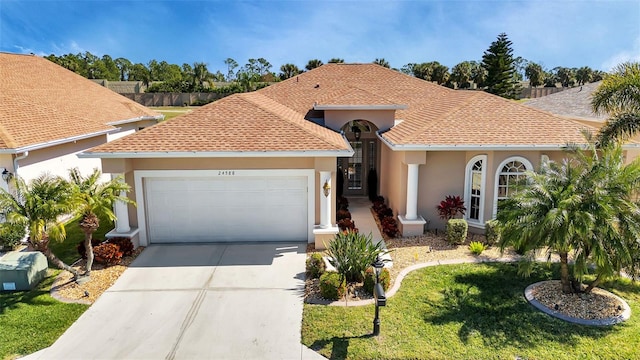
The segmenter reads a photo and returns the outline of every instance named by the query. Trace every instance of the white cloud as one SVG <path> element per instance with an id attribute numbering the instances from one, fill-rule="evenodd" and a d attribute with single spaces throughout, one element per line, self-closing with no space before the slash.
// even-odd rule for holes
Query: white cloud
<path id="1" fill-rule="evenodd" d="M 626 62 L 640 62 L 640 34 L 632 44 L 630 49 L 626 49 L 619 52 L 615 54 L 608 58 L 603 62 L 602 67 L 605 71 L 609 71 L 619 64 Z"/>

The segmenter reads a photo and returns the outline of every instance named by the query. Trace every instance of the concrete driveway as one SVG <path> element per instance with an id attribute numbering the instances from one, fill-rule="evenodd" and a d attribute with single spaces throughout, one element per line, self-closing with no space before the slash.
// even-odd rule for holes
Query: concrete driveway
<path id="1" fill-rule="evenodd" d="M 34 359 L 313 359 L 321 356 L 301 345 L 300 338 L 304 285 L 305 257 L 306 243 L 279 243 L 275 244 L 238 244 L 156 245 L 148 247 L 108 291 L 103 294 L 52 346 L 28 357 Z"/>

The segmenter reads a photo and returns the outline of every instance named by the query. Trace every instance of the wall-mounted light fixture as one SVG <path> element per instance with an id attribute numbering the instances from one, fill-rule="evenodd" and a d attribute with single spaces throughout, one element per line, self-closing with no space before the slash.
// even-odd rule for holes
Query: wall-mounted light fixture
<path id="1" fill-rule="evenodd" d="M 325 180 L 325 182 L 322 188 L 324 193 L 325 197 L 328 197 L 330 193 L 331 187 L 327 180 Z"/>
<path id="2" fill-rule="evenodd" d="M 361 132 L 362 132 L 358 125 L 354 123 L 354 124 L 351 129 L 354 134 L 356 142 L 357 141 L 359 141 L 361 136 Z"/>
<path id="3" fill-rule="evenodd" d="M 12 173 L 7 169 L 5 168 L 2 172 L 2 178 L 7 184 L 13 177 L 13 173 Z"/>

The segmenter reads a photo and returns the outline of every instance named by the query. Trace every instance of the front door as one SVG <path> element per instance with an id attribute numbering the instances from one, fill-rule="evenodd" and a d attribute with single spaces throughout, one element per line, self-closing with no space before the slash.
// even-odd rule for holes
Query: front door
<path id="1" fill-rule="evenodd" d="M 368 195 L 369 179 L 369 171 L 377 169 L 377 139 L 362 139 L 358 141 L 349 141 L 354 151 L 354 156 L 346 158 L 338 158 L 338 173 L 343 175 L 343 185 L 342 190 L 344 196 L 364 196 Z M 377 178 L 376 184 L 371 186 L 377 186 Z"/>

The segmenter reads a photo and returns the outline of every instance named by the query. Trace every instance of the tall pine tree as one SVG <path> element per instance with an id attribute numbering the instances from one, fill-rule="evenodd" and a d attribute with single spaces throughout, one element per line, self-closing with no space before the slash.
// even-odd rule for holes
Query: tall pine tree
<path id="1" fill-rule="evenodd" d="M 486 71 L 486 80 L 484 84 L 487 86 L 486 91 L 499 96 L 511 99 L 516 99 L 520 91 L 520 85 L 516 77 L 516 68 L 512 54 L 512 42 L 508 40 L 506 33 L 500 33 L 496 41 L 492 42 L 489 48 L 484 53 L 482 61 L 482 65 Z"/>

